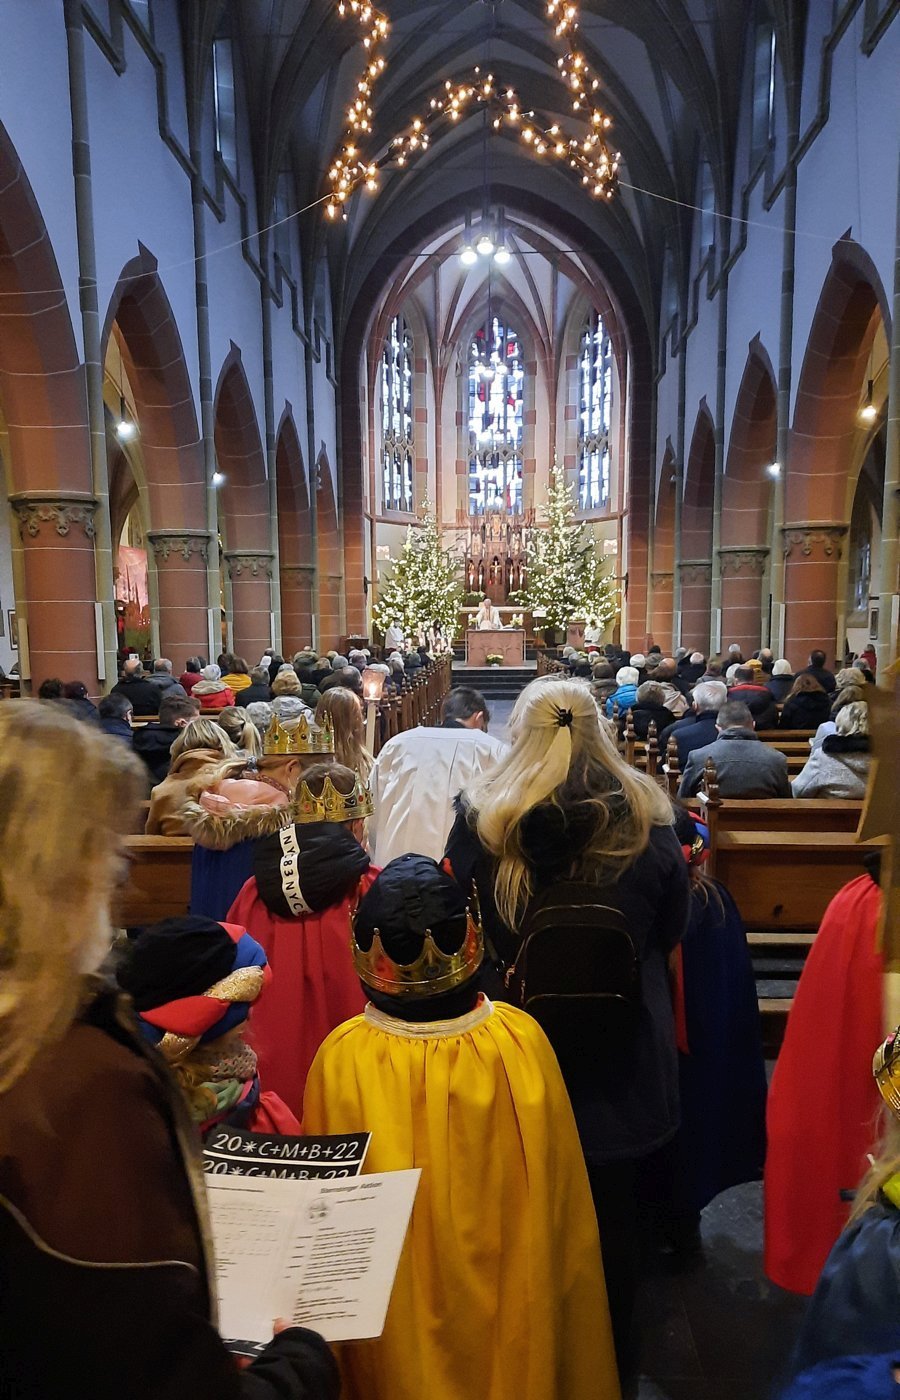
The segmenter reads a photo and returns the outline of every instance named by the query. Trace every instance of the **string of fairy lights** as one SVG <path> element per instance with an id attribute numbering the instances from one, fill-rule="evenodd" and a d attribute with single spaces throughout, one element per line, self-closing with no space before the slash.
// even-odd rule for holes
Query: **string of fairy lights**
<path id="1" fill-rule="evenodd" d="M 357 19 L 368 61 L 357 83 L 357 93 L 348 110 L 344 144 L 328 173 L 331 191 L 324 208 L 328 218 L 347 217 L 345 204 L 358 189 L 378 190 L 380 174 L 390 168 L 404 168 L 428 149 L 435 125 L 458 122 L 469 110 L 479 107 L 486 109 L 494 129 L 512 128 L 537 159 L 564 163 L 579 176 L 583 187 L 593 198 L 613 198 L 621 155 L 609 146 L 606 135 L 612 125 L 610 117 L 594 103 L 600 83 L 583 54 L 572 45 L 558 60 L 559 75 L 570 94 L 572 112 L 588 127 L 582 135 L 566 131 L 559 122 L 525 105 L 515 88 L 478 66 L 466 80 L 447 80 L 426 102 L 421 115 L 415 116 L 376 156 L 367 156 L 362 146 L 373 129 L 372 90 L 388 63 L 381 50 L 391 27 L 388 17 L 364 0 L 338 0 L 337 14 Z M 546 13 L 558 39 L 570 40 L 578 27 L 578 8 L 574 0 L 547 0 Z"/>

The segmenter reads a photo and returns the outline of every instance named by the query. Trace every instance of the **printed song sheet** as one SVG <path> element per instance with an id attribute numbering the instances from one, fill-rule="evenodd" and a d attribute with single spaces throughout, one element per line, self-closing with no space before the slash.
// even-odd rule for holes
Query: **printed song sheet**
<path id="1" fill-rule="evenodd" d="M 333 1180 L 307 1180 L 227 1175 L 207 1177 L 216 1258 L 220 1332 L 224 1337 L 265 1342 L 271 1338 L 273 1321 L 280 1316 L 319 1332 L 329 1341 L 364 1340 L 381 1334 L 418 1183 L 419 1169 Z"/>

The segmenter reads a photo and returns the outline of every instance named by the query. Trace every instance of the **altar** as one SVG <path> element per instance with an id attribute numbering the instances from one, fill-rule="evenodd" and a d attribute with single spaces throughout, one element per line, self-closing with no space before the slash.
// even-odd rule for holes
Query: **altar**
<path id="1" fill-rule="evenodd" d="M 488 655 L 500 655 L 504 666 L 522 667 L 525 662 L 525 629 L 513 629 L 478 630 L 470 628 L 466 632 L 466 665 L 472 667 L 484 667 L 489 664 L 487 660 Z"/>

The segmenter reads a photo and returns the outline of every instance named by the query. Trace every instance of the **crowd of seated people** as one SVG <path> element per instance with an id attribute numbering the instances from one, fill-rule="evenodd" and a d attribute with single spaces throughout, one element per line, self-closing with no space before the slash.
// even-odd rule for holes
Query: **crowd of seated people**
<path id="1" fill-rule="evenodd" d="M 739 909 L 702 870 L 709 838 L 701 822 L 621 753 L 622 727 L 675 744 L 682 772 L 680 799 L 695 794 L 712 757 L 722 796 L 791 796 L 786 757 L 760 737 L 792 699 L 823 696 L 802 727 L 815 742 L 793 794 L 860 796 L 869 765 L 866 667 L 844 669 L 828 689 L 820 653 L 799 674 L 764 651 L 754 657 L 606 650 L 566 656 L 566 670 L 526 685 L 512 712 L 509 745 L 487 735 L 488 707 L 480 692 L 461 686 L 445 699 L 440 726 L 397 736 L 373 759 L 364 742 L 361 678 L 370 654 L 266 654 L 253 669 L 237 656 L 191 657 L 179 682 L 167 660 L 149 673 L 129 660 L 93 716 L 75 687 L 47 683 L 39 701 L 0 706 L 0 782 L 12 774 L 0 840 L 0 1354 L 16 1400 L 63 1400 L 76 1363 L 84 1394 L 189 1400 L 337 1400 L 617 1400 L 634 1392 L 643 1335 L 656 1324 L 635 1306 L 647 1246 L 690 1258 L 700 1247 L 699 1212 L 724 1189 L 763 1176 L 767 1090 L 754 977 Z M 248 1369 L 239 1370 L 215 1331 L 203 1200 L 193 1161 L 205 1134 L 221 1123 L 262 1132 L 375 1132 L 366 1171 L 423 1170 L 383 1336 L 331 1349 L 314 1333 L 282 1323 Z M 125 835 L 150 788 L 149 834 L 192 836 L 191 914 L 113 937 L 111 907 Z M 867 1231 L 890 1235 L 896 1155 L 882 1171 L 844 1256 Z M 825 1360 L 826 1297 L 797 1354 L 798 1383 Z M 50 1296 L 60 1317 L 57 1344 L 37 1354 L 29 1338 Z M 395 652 L 383 664 L 407 676 L 423 658 Z M 895 1339 L 873 1325 L 868 1352 Z"/>

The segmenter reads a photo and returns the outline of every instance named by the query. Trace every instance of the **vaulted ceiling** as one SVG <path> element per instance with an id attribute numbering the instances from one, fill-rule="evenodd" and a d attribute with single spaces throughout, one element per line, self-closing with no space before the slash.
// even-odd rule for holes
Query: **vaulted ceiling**
<path id="1" fill-rule="evenodd" d="M 748 0 L 580 0 L 576 44 L 601 82 L 597 100 L 612 119 L 611 143 L 621 154 L 621 183 L 613 200 L 595 201 L 565 166 L 538 164 L 513 130 L 486 128 L 482 108 L 473 106 L 459 121 L 433 133 L 427 153 L 382 177 L 377 195 L 358 192 L 347 204 L 347 220 L 329 228 L 317 212 L 303 222 L 303 236 L 310 253 L 327 243 L 340 321 L 347 322 L 360 300 L 373 302 L 407 258 L 450 233 L 465 209 L 480 211 L 486 182 L 492 203 L 573 251 L 588 275 L 602 277 L 619 301 L 630 301 L 649 328 L 653 323 L 666 244 L 683 270 L 700 158 L 709 160 L 720 204 L 730 191 L 744 51 L 756 6 Z M 366 61 L 358 25 L 349 14 L 341 19 L 336 0 L 235 0 L 234 17 L 248 80 L 261 211 L 268 210 L 279 170 L 292 168 L 300 206 L 326 191 L 328 167 L 344 142 L 345 114 Z M 372 131 L 359 143 L 367 156 L 375 159 L 448 78 L 465 82 L 477 65 L 487 66 L 531 103 L 579 130 L 557 64 L 569 45 L 556 37 L 543 0 L 379 0 L 392 25 L 383 52 L 388 64 L 374 87 Z M 789 75 L 799 61 L 807 0 L 757 0 L 774 21 L 782 70 Z M 212 33 L 223 12 L 223 0 L 201 0 L 195 23 Z"/>

